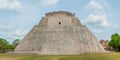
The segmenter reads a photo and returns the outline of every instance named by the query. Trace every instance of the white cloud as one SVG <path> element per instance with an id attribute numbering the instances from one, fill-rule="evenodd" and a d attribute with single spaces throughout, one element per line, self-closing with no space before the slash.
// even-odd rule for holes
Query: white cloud
<path id="1" fill-rule="evenodd" d="M 7 35 L 6 38 L 9 39 L 13 39 L 11 40 L 17 39 L 21 39 L 25 36 L 26 32 L 21 30 L 20 30 L 16 29 L 18 30 L 12 31 L 12 33 L 8 32 L 10 33 L 5 35 Z"/>
<path id="2" fill-rule="evenodd" d="M 7 10 L 18 10 L 22 8 L 22 6 L 18 0 L 0 0 L 0 9 Z"/>
<path id="3" fill-rule="evenodd" d="M 36 3 L 40 4 L 44 6 L 49 6 L 57 4 L 59 1 L 60 0 L 30 0 L 28 1 L 32 4 L 36 4 Z"/>
<path id="4" fill-rule="evenodd" d="M 26 29 L 24 32 L 24 30 L 20 30 L 18 27 L 11 25 L 6 25 L 0 24 L 0 31 L 3 32 L 1 33 L 5 35 L 5 38 L 10 39 L 22 39 L 25 35 L 27 33 Z"/>
<path id="5" fill-rule="evenodd" d="M 89 14 L 87 18 L 85 19 L 85 23 L 89 25 L 91 25 L 96 28 L 98 28 L 109 27 L 110 25 L 110 23 L 107 19 L 108 17 L 106 13 L 104 12 L 106 7 L 108 7 L 109 4 L 105 1 L 107 0 L 92 0 L 84 7 L 87 9 L 93 9 L 89 11 L 92 11 L 94 13 Z"/>
<path id="6" fill-rule="evenodd" d="M 27 33 L 24 31 L 20 30 L 16 30 L 15 32 L 15 36 L 18 37 L 22 37 Z"/>
<path id="7" fill-rule="evenodd" d="M 87 9 L 91 8 L 92 9 L 99 10 L 103 10 L 104 8 L 104 7 L 100 2 L 93 0 L 92 0 L 84 7 Z"/>
<path id="8" fill-rule="evenodd" d="M 42 5 L 47 6 L 53 5 L 57 3 L 59 0 L 44 0 L 42 3 Z"/>
<path id="9" fill-rule="evenodd" d="M 91 14 L 85 19 L 85 23 L 89 25 L 93 25 L 91 26 L 99 28 L 102 27 L 106 27 L 110 26 L 110 24 L 107 19 L 107 16 L 104 14 L 98 15 L 100 14 L 94 15 L 95 14 Z"/>
<path id="10" fill-rule="evenodd" d="M 16 28 L 16 26 L 7 24 L 0 24 L 0 31 L 8 32 L 11 31 Z"/>
<path id="11" fill-rule="evenodd" d="M 91 30 L 95 33 L 103 33 L 103 31 L 102 30 L 98 28 L 99 29 L 93 29 Z"/>
<path id="12" fill-rule="evenodd" d="M 8 39 L 12 39 L 19 38 L 20 39 L 26 34 L 26 30 L 25 29 L 23 30 L 24 29 L 19 29 L 19 27 L 15 25 L 5 22 L 4 22 L 0 20 L 0 34 L 6 38 Z"/>

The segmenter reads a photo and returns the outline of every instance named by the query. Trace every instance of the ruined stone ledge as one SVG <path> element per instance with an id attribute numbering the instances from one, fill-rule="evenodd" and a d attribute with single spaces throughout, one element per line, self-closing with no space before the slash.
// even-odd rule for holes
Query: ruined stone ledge
<path id="1" fill-rule="evenodd" d="M 8 52 L 9 55 L 38 55 L 36 53 L 28 52 Z"/>
<path id="2" fill-rule="evenodd" d="M 51 55 L 49 56 L 56 55 L 54 56 L 59 55 L 59 56 L 62 55 L 77 55 L 86 54 L 83 52 L 84 53 L 79 53 L 75 54 L 77 53 L 69 54 L 51 54 L 53 53 L 49 54 L 42 54 L 38 52 L 32 52 L 34 53 L 30 52 L 8 52 L 9 55 Z"/>
<path id="3" fill-rule="evenodd" d="M 55 14 L 65 14 L 69 16 L 73 16 L 76 15 L 66 11 L 58 11 L 56 12 L 55 10 L 54 12 L 50 12 L 45 15 L 48 16 L 53 16 Z"/>

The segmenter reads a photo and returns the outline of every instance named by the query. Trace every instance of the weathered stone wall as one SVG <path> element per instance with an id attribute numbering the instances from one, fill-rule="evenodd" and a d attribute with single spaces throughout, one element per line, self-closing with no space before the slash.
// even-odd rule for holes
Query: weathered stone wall
<path id="1" fill-rule="evenodd" d="M 46 17 L 43 17 L 40 23 L 39 24 L 34 26 L 32 30 L 28 33 L 22 41 L 16 48 L 14 53 L 33 53 L 43 55 L 74 55 L 81 54 L 87 52 L 104 52 L 104 49 L 103 48 L 92 33 L 90 32 L 86 26 L 82 25 L 81 24 L 79 20 L 73 15 L 71 13 L 65 12 L 52 12 L 54 13 L 50 13 L 46 14 Z M 60 25 L 59 23 L 60 21 Z"/>

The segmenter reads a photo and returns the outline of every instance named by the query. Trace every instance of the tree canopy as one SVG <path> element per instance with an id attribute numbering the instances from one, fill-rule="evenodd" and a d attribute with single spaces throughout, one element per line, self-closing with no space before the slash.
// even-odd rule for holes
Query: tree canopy
<path id="1" fill-rule="evenodd" d="M 109 45 L 112 47 L 114 47 L 112 48 L 116 50 L 114 51 L 120 51 L 120 35 L 117 33 L 116 33 L 111 36 L 111 40 L 109 41 Z"/>
<path id="2" fill-rule="evenodd" d="M 15 39 L 12 44 L 13 44 L 14 48 L 15 47 L 20 43 L 20 39 Z"/>
<path id="3" fill-rule="evenodd" d="M 14 46 L 8 43 L 6 39 L 0 38 L 0 53 L 3 53 L 8 51 L 9 50 L 14 50 Z"/>

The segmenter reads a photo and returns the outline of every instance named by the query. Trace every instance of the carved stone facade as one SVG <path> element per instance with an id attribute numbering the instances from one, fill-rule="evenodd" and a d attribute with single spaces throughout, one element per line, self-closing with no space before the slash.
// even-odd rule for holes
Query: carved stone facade
<path id="1" fill-rule="evenodd" d="M 75 15 L 71 13 L 64 11 L 60 11 L 56 12 L 53 12 L 47 13 L 45 17 L 42 18 L 39 24 L 34 26 L 31 30 L 24 38 L 20 44 L 18 45 L 13 53 L 17 54 L 18 53 L 22 54 L 26 53 L 42 55 L 77 55 L 82 54 L 86 52 L 102 52 L 106 51 L 104 49 L 96 38 L 89 30 L 87 27 L 81 24 L 79 19 L 75 17 Z"/>
<path id="2" fill-rule="evenodd" d="M 108 42 L 110 41 L 106 40 L 101 40 L 99 41 L 105 50 L 111 50 L 113 49 L 109 46 Z"/>

